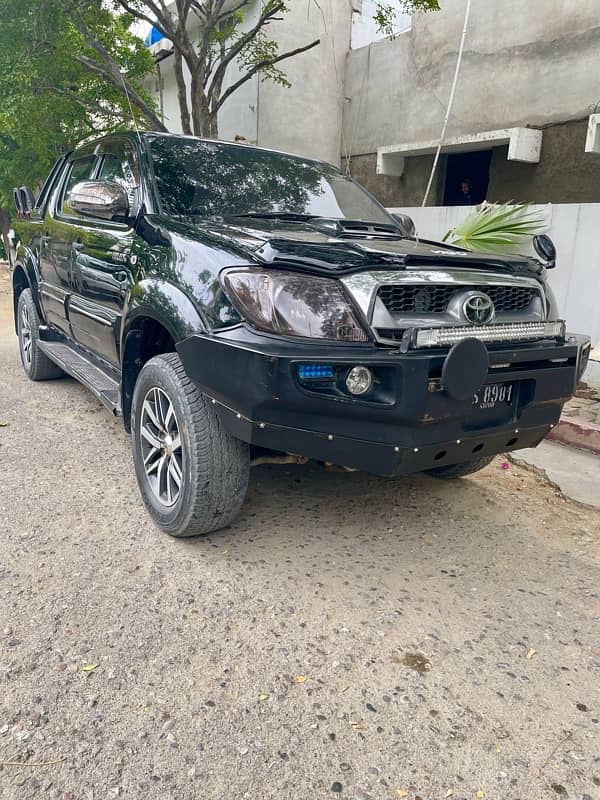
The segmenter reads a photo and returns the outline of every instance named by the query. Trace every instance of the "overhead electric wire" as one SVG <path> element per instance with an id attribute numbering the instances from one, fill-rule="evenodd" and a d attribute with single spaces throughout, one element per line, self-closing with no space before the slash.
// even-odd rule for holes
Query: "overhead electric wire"
<path id="1" fill-rule="evenodd" d="M 368 46 L 367 58 L 359 99 L 358 107 L 351 139 L 349 147 L 346 151 L 346 174 L 350 177 L 350 168 L 352 155 L 358 129 L 363 100 L 363 98 L 370 72 L 371 50 L 371 42 Z"/>
<path id="2" fill-rule="evenodd" d="M 465 14 L 464 22 L 457 60 L 448 103 L 440 137 L 425 194 L 422 203 L 422 208 L 426 205 L 436 171 L 451 112 L 459 75 L 464 49 L 471 7 L 471 0 L 467 0 Z"/>

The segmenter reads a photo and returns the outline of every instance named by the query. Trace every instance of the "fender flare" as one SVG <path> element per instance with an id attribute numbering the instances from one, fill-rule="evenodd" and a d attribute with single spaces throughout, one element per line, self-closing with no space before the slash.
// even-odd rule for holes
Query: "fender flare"
<path id="1" fill-rule="evenodd" d="M 121 353 L 123 353 L 126 340 L 137 319 L 143 317 L 152 319 L 162 325 L 167 331 L 175 343 L 194 333 L 207 331 L 207 324 L 201 313 L 182 289 L 171 283 L 155 279 L 143 279 L 134 287 L 129 305 L 125 317 L 125 323 L 122 330 L 121 343 Z"/>
<path id="2" fill-rule="evenodd" d="M 160 280 L 152 279 L 144 279 L 134 287 L 132 299 L 127 310 L 122 328 L 120 348 L 121 376 L 121 398 L 124 426 L 130 432 L 130 414 L 133 389 L 142 364 L 135 359 L 136 351 L 140 353 L 142 336 L 141 320 L 151 320 L 159 325 L 167 332 L 175 345 L 194 332 L 206 332 L 206 324 L 201 314 L 186 294 L 177 286 Z"/>
<path id="3" fill-rule="evenodd" d="M 10 268 L 11 276 L 11 283 L 13 294 L 13 301 L 15 309 L 15 332 L 16 330 L 16 303 L 17 297 L 16 276 L 22 272 L 25 276 L 27 287 L 31 290 L 33 299 L 40 319 L 45 323 L 45 316 L 41 304 L 38 283 L 38 271 L 36 268 L 36 257 L 33 251 L 28 247 L 22 247 Z"/>

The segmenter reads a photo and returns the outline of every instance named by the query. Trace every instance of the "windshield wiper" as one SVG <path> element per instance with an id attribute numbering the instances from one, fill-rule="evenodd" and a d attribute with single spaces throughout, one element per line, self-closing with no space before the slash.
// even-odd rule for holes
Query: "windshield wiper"
<path id="1" fill-rule="evenodd" d="M 404 239 L 406 235 L 402 232 L 397 224 L 392 221 L 388 222 L 372 221 L 364 219 L 358 219 L 330 217 L 307 213 L 267 211 L 259 211 L 257 212 L 235 213 L 223 215 L 222 219 L 248 218 L 286 221 L 291 222 L 310 222 L 316 227 L 341 233 L 347 230 L 357 233 L 364 228 L 373 228 L 378 230 L 370 231 L 364 231 L 366 235 L 370 233 L 380 233 L 383 229 Z"/>

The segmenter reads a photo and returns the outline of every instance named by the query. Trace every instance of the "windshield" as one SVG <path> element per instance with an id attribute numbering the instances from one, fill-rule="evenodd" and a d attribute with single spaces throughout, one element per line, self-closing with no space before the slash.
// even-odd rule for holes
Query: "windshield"
<path id="1" fill-rule="evenodd" d="M 363 189 L 332 166 L 299 157 L 260 150 L 252 147 L 179 138 L 158 137 L 151 139 L 151 155 L 162 208 L 168 215 L 188 217 L 254 215 L 294 214 L 343 219 L 363 220 L 394 225 L 393 221 L 379 204 Z"/>

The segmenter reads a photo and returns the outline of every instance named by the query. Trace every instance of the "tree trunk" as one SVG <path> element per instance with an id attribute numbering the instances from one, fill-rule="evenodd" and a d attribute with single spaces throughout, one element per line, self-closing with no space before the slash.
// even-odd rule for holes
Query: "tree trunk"
<path id="1" fill-rule="evenodd" d="M 183 63 L 181 53 L 175 48 L 174 57 L 174 70 L 177 87 L 177 91 L 180 113 L 182 132 L 186 135 L 191 135 L 192 133 L 187 95 L 187 91 L 183 69 Z"/>
<path id="2" fill-rule="evenodd" d="M 217 116 L 216 112 L 211 112 L 209 119 L 209 129 L 208 136 L 213 139 L 218 139 L 218 123 Z"/>
<path id="3" fill-rule="evenodd" d="M 218 134 L 216 114 L 211 112 L 208 100 L 206 96 L 202 82 L 192 75 L 191 89 L 192 107 L 192 116 L 194 135 L 206 138 L 217 138 Z"/>

